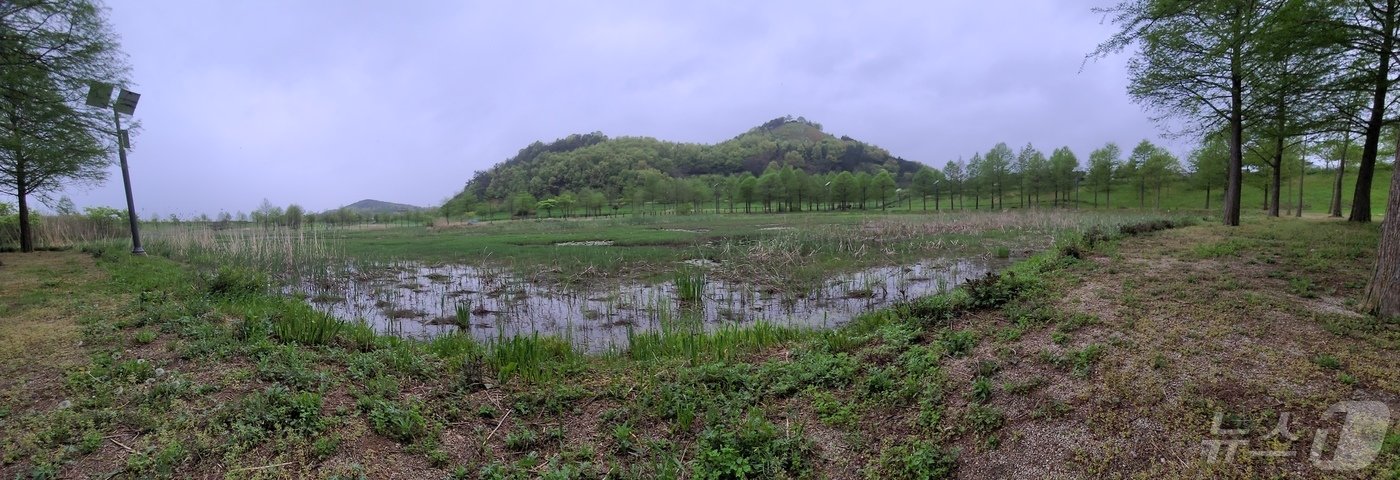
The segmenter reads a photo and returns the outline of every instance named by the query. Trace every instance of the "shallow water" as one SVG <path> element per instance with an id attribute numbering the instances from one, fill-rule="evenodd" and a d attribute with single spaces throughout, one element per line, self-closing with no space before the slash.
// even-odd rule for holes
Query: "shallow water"
<path id="1" fill-rule="evenodd" d="M 367 321 L 378 332 L 423 339 L 460 330 L 459 319 L 465 321 L 471 334 L 482 340 L 528 334 L 567 336 L 578 348 L 595 351 L 626 347 L 628 329 L 653 330 L 666 318 L 701 318 L 707 326 L 751 323 L 761 320 L 780 325 L 835 329 L 862 313 L 903 301 L 939 293 L 1009 264 L 1007 259 L 972 258 L 926 260 L 912 265 L 880 267 L 831 277 L 817 289 L 803 292 L 764 292 L 752 284 L 706 280 L 700 301 L 678 302 L 673 282 L 655 284 L 617 283 L 591 288 L 563 288 L 540 285 L 499 270 L 463 265 L 428 265 L 403 263 L 370 272 L 352 272 L 337 280 L 302 285 L 300 289 L 317 308 L 343 319 Z"/>

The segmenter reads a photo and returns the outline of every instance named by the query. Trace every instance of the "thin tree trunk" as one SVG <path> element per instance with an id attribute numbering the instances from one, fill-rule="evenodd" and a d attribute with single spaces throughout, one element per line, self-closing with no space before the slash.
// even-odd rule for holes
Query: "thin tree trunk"
<path id="1" fill-rule="evenodd" d="M 1300 152 L 1300 166 L 1298 190 L 1298 202 L 1295 214 L 1296 217 L 1301 218 L 1304 206 L 1304 181 L 1306 173 L 1306 168 L 1307 164 L 1306 157 L 1306 143 L 1303 143 L 1301 148 L 1303 152 Z"/>
<path id="2" fill-rule="evenodd" d="M 1357 222 L 1371 222 L 1370 197 L 1380 137 L 1386 111 L 1386 100 L 1389 86 L 1390 64 L 1394 40 L 1389 33 L 1391 25 L 1385 25 L 1387 32 L 1383 39 L 1378 69 L 1375 73 L 1376 82 L 1374 86 L 1370 115 L 1368 119 L 1363 147 L 1363 154 L 1358 168 L 1356 188 L 1353 195 L 1353 203 L 1348 221 Z"/>
<path id="3" fill-rule="evenodd" d="M 1283 147 L 1284 141 L 1282 136 L 1279 136 L 1275 142 L 1276 149 L 1273 161 L 1270 184 L 1271 194 L 1268 199 L 1269 204 L 1268 209 L 1268 216 L 1273 217 L 1280 217 L 1280 199 L 1282 183 L 1281 170 L 1283 166 Z"/>
<path id="4" fill-rule="evenodd" d="M 1139 208 L 1144 210 L 1145 206 L 1145 176 L 1140 176 L 1139 194 L 1140 204 Z"/>
<path id="5" fill-rule="evenodd" d="M 1400 175 L 1392 175 L 1385 220 L 1382 224 L 1381 240 L 1378 249 L 1376 268 L 1367 289 L 1363 303 L 1363 308 L 1384 318 L 1400 318 Z M 1397 150 L 1397 158 L 1400 158 L 1400 150 Z M 1400 140 L 1397 140 L 1397 147 L 1400 147 Z"/>
<path id="6" fill-rule="evenodd" d="M 1330 216 L 1338 218 L 1342 217 L 1342 192 L 1346 162 L 1349 151 L 1349 132 L 1344 138 L 1342 155 L 1337 168 L 1337 172 L 1333 187 L 1332 198 L 1330 209 Z"/>
<path id="7" fill-rule="evenodd" d="M 27 187 L 21 171 L 16 181 L 18 202 L 18 218 L 20 230 L 20 251 L 26 253 L 34 251 L 33 233 L 30 221 L 30 214 L 26 192 Z"/>
<path id="8" fill-rule="evenodd" d="M 1162 188 L 1161 179 L 1159 178 L 1156 185 L 1156 196 L 1154 208 L 1160 210 L 1161 208 L 1161 196 Z"/>

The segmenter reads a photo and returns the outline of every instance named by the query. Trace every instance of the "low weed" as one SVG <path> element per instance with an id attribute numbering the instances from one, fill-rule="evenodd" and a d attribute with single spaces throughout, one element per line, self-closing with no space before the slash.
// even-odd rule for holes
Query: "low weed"
<path id="1" fill-rule="evenodd" d="M 702 432 L 699 439 L 699 449 L 694 470 L 695 478 L 710 480 L 733 478 L 771 478 L 780 477 L 799 478 L 810 475 L 810 466 L 807 462 L 813 447 L 806 438 L 800 425 L 781 435 L 777 427 L 756 413 L 751 412 L 732 424 L 711 425 Z"/>
<path id="2" fill-rule="evenodd" d="M 959 357 L 967 355 L 978 344 L 978 335 L 974 330 L 968 329 L 955 331 L 947 331 L 939 338 L 939 343 L 948 356 Z"/>
<path id="3" fill-rule="evenodd" d="M 293 392 L 285 387 L 275 386 L 263 391 L 249 395 L 234 407 L 223 414 L 224 421 L 236 439 L 244 441 L 256 441 L 272 435 L 284 434 L 305 436 L 309 437 L 321 431 L 324 426 L 324 421 L 320 414 L 323 399 L 319 394 L 311 392 Z"/>
<path id="4" fill-rule="evenodd" d="M 965 418 L 969 427 L 977 433 L 985 435 L 994 432 L 1002 426 L 1005 420 L 1004 415 L 1000 410 L 993 406 L 976 404 L 970 406 Z"/>
<path id="5" fill-rule="evenodd" d="M 394 401 L 379 399 L 370 399 L 361 402 L 361 409 L 367 412 L 371 429 L 377 434 L 402 442 L 407 443 L 425 437 L 428 433 L 429 428 L 428 423 L 422 412 L 422 405 L 417 403 L 403 404 Z"/>
<path id="6" fill-rule="evenodd" d="M 1322 368 L 1332 370 L 1337 370 L 1341 368 L 1341 363 L 1335 356 L 1323 353 L 1313 357 L 1313 363 Z"/>
<path id="7" fill-rule="evenodd" d="M 956 451 L 948 450 L 926 440 L 912 440 L 899 442 L 884 448 L 873 466 L 866 471 L 866 478 L 936 479 L 951 478 L 956 468 Z"/>

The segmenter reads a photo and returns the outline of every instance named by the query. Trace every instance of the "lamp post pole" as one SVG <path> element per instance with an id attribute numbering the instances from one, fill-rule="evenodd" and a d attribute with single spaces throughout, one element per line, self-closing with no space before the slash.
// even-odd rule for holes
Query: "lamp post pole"
<path id="1" fill-rule="evenodd" d="M 129 222 L 132 238 L 132 255 L 146 255 L 142 246 L 137 215 L 135 207 L 126 155 L 127 135 L 121 128 L 120 113 L 113 109 L 114 121 L 118 134 L 118 144 L 119 160 L 125 191 Z"/>
<path id="2" fill-rule="evenodd" d="M 103 82 L 90 82 L 88 94 L 85 103 L 89 106 L 99 108 L 112 108 L 117 140 L 120 167 L 123 179 L 129 224 L 132 237 L 132 254 L 137 255 L 146 255 L 140 239 L 139 224 L 134 202 L 126 153 L 129 143 L 129 133 L 122 129 L 120 119 L 122 114 L 133 115 L 140 98 L 139 94 L 121 88 L 115 103 L 111 98 L 115 85 Z"/>
<path id="3" fill-rule="evenodd" d="M 940 211 L 940 198 L 939 191 L 938 187 L 942 180 L 936 180 L 933 184 L 933 192 L 935 199 L 935 212 Z"/>

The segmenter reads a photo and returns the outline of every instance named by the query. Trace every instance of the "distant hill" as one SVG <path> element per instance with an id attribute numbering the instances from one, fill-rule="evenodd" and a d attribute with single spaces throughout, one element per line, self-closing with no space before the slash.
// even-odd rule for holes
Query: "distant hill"
<path id="1" fill-rule="evenodd" d="M 359 213 L 396 213 L 409 212 L 422 210 L 425 208 L 416 206 L 370 199 L 366 199 L 347 205 L 342 208 Z"/>
<path id="2" fill-rule="evenodd" d="M 729 140 L 714 145 L 671 142 L 648 137 L 609 137 L 599 132 L 572 135 L 549 143 L 535 142 L 522 149 L 513 157 L 486 170 L 476 172 L 458 196 L 468 195 L 477 199 L 502 199 L 523 191 L 542 198 L 565 191 L 597 190 L 615 196 L 650 175 L 659 173 L 678 178 L 702 175 L 762 174 L 770 164 L 780 167 L 791 166 L 811 174 L 822 174 L 835 171 L 874 172 L 884 169 L 899 178 L 917 171 L 923 164 L 893 156 L 883 149 L 845 136 L 837 137 L 823 131 L 821 125 L 799 117 L 786 116 L 771 120 Z"/>

